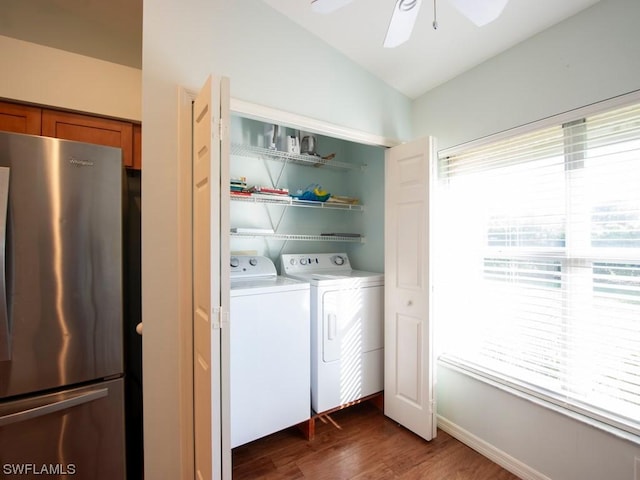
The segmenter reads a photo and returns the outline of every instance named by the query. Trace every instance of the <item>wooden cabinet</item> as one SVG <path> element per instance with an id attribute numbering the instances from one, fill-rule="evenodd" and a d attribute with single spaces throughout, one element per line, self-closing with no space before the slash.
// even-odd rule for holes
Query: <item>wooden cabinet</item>
<path id="1" fill-rule="evenodd" d="M 22 104 L 0 101 L 0 131 L 46 136 L 122 148 L 124 167 L 141 170 L 141 125 L 130 122 L 88 115 L 30 106 Z"/>
<path id="2" fill-rule="evenodd" d="M 30 106 L 5 102 L 0 102 L 0 131 L 37 135 L 41 135 L 41 108 Z"/>
<path id="3" fill-rule="evenodd" d="M 142 132 L 141 132 L 142 128 L 140 124 L 133 124 L 133 163 L 132 167 L 137 170 L 141 170 L 142 154 L 142 138 L 141 140 Z"/>
<path id="4" fill-rule="evenodd" d="M 123 162 L 125 167 L 133 167 L 133 124 L 128 122 L 53 110 L 43 109 L 42 114 L 42 135 L 64 139 L 84 142 L 122 148 Z"/>

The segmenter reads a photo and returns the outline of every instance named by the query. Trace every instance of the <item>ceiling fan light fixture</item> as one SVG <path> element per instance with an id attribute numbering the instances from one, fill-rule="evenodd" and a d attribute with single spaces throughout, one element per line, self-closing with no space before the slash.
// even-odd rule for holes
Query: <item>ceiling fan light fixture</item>
<path id="1" fill-rule="evenodd" d="M 483 26 L 493 21 L 499 17 L 509 0 L 450 0 L 457 10 L 461 13 L 476 25 L 479 26 Z"/>
<path id="2" fill-rule="evenodd" d="M 311 8 L 314 12 L 324 14 L 328 14 L 345 6 L 353 0 L 312 0 Z"/>
<path id="3" fill-rule="evenodd" d="M 421 4 L 421 0 L 397 0 L 390 22 L 384 42 L 384 48 L 394 48 L 404 43 L 410 38 Z"/>

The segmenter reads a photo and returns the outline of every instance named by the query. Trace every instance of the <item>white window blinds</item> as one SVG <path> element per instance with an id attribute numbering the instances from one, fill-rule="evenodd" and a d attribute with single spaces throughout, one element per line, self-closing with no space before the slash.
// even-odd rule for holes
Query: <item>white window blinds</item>
<path id="1" fill-rule="evenodd" d="M 640 104 L 540 130 L 440 158 L 438 170 L 435 286 L 435 302 L 441 357 L 575 411 L 635 434 L 640 434 Z"/>

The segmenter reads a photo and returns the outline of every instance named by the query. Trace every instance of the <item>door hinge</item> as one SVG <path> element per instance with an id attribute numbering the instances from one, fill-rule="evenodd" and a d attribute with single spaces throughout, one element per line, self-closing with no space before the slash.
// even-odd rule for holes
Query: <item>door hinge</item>
<path id="1" fill-rule="evenodd" d="M 218 119 L 218 126 L 219 136 L 220 140 L 223 140 L 224 136 L 224 128 L 222 119 Z"/>
<path id="2" fill-rule="evenodd" d="M 212 329 L 221 329 L 224 325 L 228 325 L 229 321 L 229 313 L 226 309 L 225 311 L 221 306 L 217 306 L 212 308 L 211 322 Z"/>
<path id="3" fill-rule="evenodd" d="M 221 324 L 222 310 L 221 306 L 216 306 L 212 308 L 211 321 L 211 325 L 212 329 L 219 329 L 221 328 Z"/>

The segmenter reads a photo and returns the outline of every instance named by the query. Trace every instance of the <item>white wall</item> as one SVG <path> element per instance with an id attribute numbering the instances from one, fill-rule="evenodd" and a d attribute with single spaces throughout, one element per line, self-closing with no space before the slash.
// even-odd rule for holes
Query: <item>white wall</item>
<path id="1" fill-rule="evenodd" d="M 413 127 L 416 135 L 431 134 L 437 137 L 440 148 L 453 146 L 572 109 L 640 89 L 640 3 L 636 0 L 603 0 L 593 7 L 496 57 L 428 93 L 415 101 L 413 108 Z M 526 466 L 555 480 L 633 480 L 634 455 L 640 456 L 640 447 L 521 399 L 440 365 L 438 369 L 438 414 L 462 433 L 512 457 Z"/>
<path id="2" fill-rule="evenodd" d="M 180 478 L 180 381 L 178 363 L 179 354 L 179 225 L 181 220 L 178 205 L 180 175 L 178 165 L 178 85 L 196 90 L 211 72 L 230 76 L 232 97 L 253 102 L 374 134 L 401 139 L 410 137 L 410 101 L 326 46 L 321 40 L 305 32 L 258 0 L 145 0 L 143 26 L 143 179 L 142 260 L 143 284 L 145 431 L 145 471 L 147 478 Z"/>
<path id="3" fill-rule="evenodd" d="M 412 127 L 416 136 L 431 134 L 438 138 L 438 148 L 446 148 L 638 89 L 640 85 L 640 3 L 636 0 L 602 0 L 592 7 L 547 30 L 429 92 L 415 101 L 412 110 Z"/>
<path id="4" fill-rule="evenodd" d="M 0 52 L 2 52 L 2 73 L 0 77 L 0 98 L 9 99 L 136 121 L 141 120 L 142 72 L 138 69 L 124 66 L 4 36 L 0 36 Z"/>

